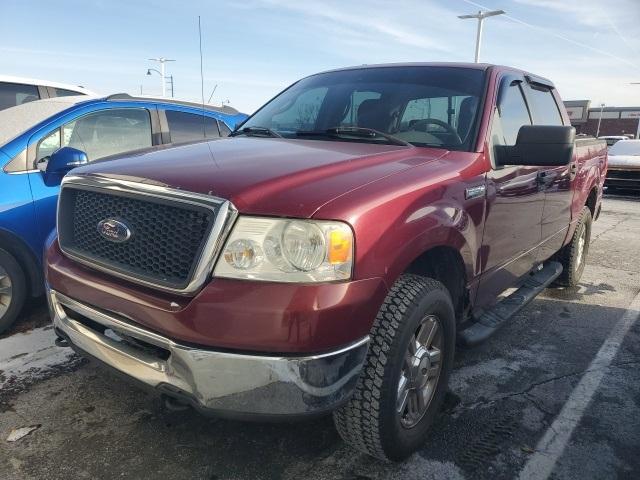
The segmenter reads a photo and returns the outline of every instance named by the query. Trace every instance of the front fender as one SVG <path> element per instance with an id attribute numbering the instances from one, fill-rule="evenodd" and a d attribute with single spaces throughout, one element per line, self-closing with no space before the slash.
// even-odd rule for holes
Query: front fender
<path id="1" fill-rule="evenodd" d="M 464 264 L 466 279 L 471 280 L 476 276 L 479 261 L 477 253 L 480 249 L 482 237 L 482 220 L 461 205 L 457 205 L 448 202 L 428 206 L 414 211 L 401 223 L 394 228 L 394 234 L 389 236 L 387 241 L 382 242 L 375 256 L 380 257 L 384 256 L 386 252 L 391 252 L 383 277 L 389 286 L 419 257 L 430 250 L 439 247 L 444 247 L 457 251 L 460 255 Z"/>
<path id="2" fill-rule="evenodd" d="M 486 201 L 484 195 L 467 200 L 466 191 L 471 187 L 485 186 L 485 170 L 477 155 L 457 153 L 450 161 L 442 159 L 408 170 L 350 193 L 320 210 L 316 218 L 349 220 L 356 234 L 356 242 L 354 279 L 381 277 L 389 287 L 416 258 L 435 247 L 447 247 L 458 252 L 462 258 L 465 266 L 467 280 L 471 282 L 478 274 Z"/>

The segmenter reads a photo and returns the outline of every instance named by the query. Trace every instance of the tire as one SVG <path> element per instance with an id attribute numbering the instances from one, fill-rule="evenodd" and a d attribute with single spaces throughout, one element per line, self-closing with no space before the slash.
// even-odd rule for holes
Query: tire
<path id="1" fill-rule="evenodd" d="M 394 283 L 378 313 L 370 334 L 370 342 L 366 360 L 354 393 L 348 402 L 333 413 L 335 426 L 344 441 L 358 450 L 383 460 L 399 461 L 407 457 L 423 445 L 429 428 L 440 409 L 445 395 L 454 355 L 456 326 L 454 309 L 449 292 L 441 283 L 435 280 L 415 275 L 404 274 Z M 438 375 L 429 376 L 425 387 L 419 387 L 430 392 L 430 400 L 424 402 L 426 409 L 420 416 L 411 414 L 411 407 L 416 405 L 417 387 L 406 402 L 407 410 L 403 407 L 406 396 L 400 395 L 401 385 L 414 385 L 413 381 L 407 384 L 407 359 L 411 359 L 415 368 L 410 373 L 430 371 L 439 367 Z M 438 344 L 440 348 L 440 361 L 424 361 L 418 365 L 419 353 L 414 346 L 415 356 L 406 356 L 411 343 L 420 338 L 424 327 L 438 325 L 433 338 L 431 350 L 419 350 L 431 358 L 435 358 Z"/>
<path id="2" fill-rule="evenodd" d="M 592 220 L 592 215 L 590 209 L 585 206 L 582 210 L 575 230 L 572 238 L 569 244 L 565 245 L 558 254 L 558 259 L 563 267 L 563 271 L 554 284 L 561 286 L 573 287 L 578 284 L 583 274 L 589 249 Z"/>
<path id="3" fill-rule="evenodd" d="M 24 272 L 13 256 L 5 250 L 0 249 L 0 334 L 6 331 L 14 322 L 21 310 L 25 301 L 26 291 L 26 284 Z"/>

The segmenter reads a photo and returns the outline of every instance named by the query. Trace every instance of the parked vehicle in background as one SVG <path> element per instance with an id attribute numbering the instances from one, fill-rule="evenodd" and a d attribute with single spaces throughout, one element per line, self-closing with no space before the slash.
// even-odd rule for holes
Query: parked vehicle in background
<path id="1" fill-rule="evenodd" d="M 636 190 L 640 189 L 640 140 L 628 140 L 619 142 L 609 148 L 609 165 L 607 173 L 605 185 L 610 192 L 616 189 L 631 189 Z"/>
<path id="2" fill-rule="evenodd" d="M 222 109 L 183 102 L 175 102 L 134 98 L 127 95 L 120 94 L 107 97 L 70 96 L 31 102 L 0 111 L 0 184 L 0 332 L 7 329 L 17 316 L 26 298 L 40 295 L 44 292 L 41 263 L 44 240 L 55 227 L 55 212 L 60 180 L 70 169 L 81 164 L 133 151 L 142 151 L 158 145 L 175 144 L 225 137 L 246 116 L 229 107 Z"/>
<path id="3" fill-rule="evenodd" d="M 588 251 L 592 220 L 599 215 L 606 165 L 606 143 L 593 138 L 574 140 L 575 130 L 551 81 L 507 67 L 478 64 L 397 64 L 348 68 L 314 75 L 295 83 L 256 112 L 226 141 L 205 143 L 81 167 L 63 180 L 58 211 L 57 238 L 48 242 L 46 268 L 50 307 L 58 340 L 156 390 L 170 403 L 188 404 L 204 412 L 235 417 L 282 418 L 331 412 L 342 438 L 357 449 L 383 459 L 402 459 L 421 446 L 442 404 L 453 363 L 456 339 L 471 346 L 487 338 L 551 282 L 573 287 L 581 277 Z M 502 301 L 500 294 L 513 286 L 518 289 Z"/>
<path id="4" fill-rule="evenodd" d="M 598 139 L 602 140 L 606 140 L 607 146 L 611 146 L 620 141 L 624 141 L 629 140 L 629 137 L 622 135 L 620 136 L 602 136 L 598 137 Z"/>
<path id="5" fill-rule="evenodd" d="M 56 97 L 84 95 L 96 95 L 84 87 L 42 80 L 0 75 L 0 110 L 8 108 L 32 101 Z"/>

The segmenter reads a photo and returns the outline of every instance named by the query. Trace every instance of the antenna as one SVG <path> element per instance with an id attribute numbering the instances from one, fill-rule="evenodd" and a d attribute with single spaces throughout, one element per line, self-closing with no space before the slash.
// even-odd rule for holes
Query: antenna
<path id="1" fill-rule="evenodd" d="M 217 88 L 218 84 L 216 84 L 213 89 L 211 94 L 207 103 L 211 104 L 211 100 Z"/>
<path id="2" fill-rule="evenodd" d="M 199 43 L 200 63 L 201 88 L 202 113 L 202 119 L 203 135 L 206 139 L 205 124 L 205 111 L 204 90 L 203 67 L 202 41 L 201 19 L 200 14 L 198 17 Z"/>

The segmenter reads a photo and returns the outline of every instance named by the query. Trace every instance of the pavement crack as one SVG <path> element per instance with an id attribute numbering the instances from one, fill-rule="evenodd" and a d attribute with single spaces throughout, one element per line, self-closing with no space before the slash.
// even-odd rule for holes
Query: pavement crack
<path id="1" fill-rule="evenodd" d="M 545 414 L 552 417 L 556 415 L 556 413 L 550 411 L 545 408 L 542 407 L 539 402 L 536 398 L 529 394 L 525 394 L 524 396 L 531 402 L 536 409 Z M 542 422 L 544 423 L 548 425 L 550 425 L 546 422 Z"/>
<path id="2" fill-rule="evenodd" d="M 559 375 L 536 382 L 531 384 L 521 391 L 514 392 L 499 396 L 468 403 L 461 403 L 456 407 L 465 410 L 472 410 L 480 407 L 491 406 L 501 401 L 511 399 L 511 398 L 523 396 L 531 401 L 532 396 L 529 394 L 536 388 L 556 381 L 577 376 L 609 369 L 609 368 L 617 366 L 623 366 L 636 364 L 640 364 L 640 361 L 634 361 L 616 363 L 600 368 L 581 370 Z M 545 411 L 545 413 L 553 414 L 551 412 Z"/>

